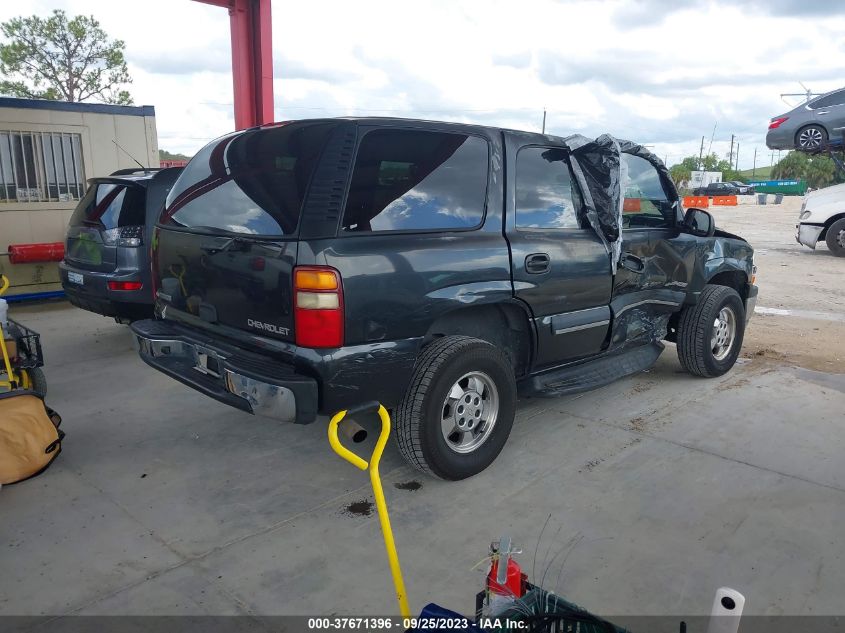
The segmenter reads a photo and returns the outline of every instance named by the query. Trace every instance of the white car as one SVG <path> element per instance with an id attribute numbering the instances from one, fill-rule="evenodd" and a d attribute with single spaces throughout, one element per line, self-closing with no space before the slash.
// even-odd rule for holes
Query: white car
<path id="1" fill-rule="evenodd" d="M 845 184 L 839 184 L 808 193 L 805 197 L 801 209 L 797 226 L 796 239 L 799 243 L 814 249 L 819 240 L 825 240 L 828 247 L 833 254 L 841 257 L 845 257 Z"/>

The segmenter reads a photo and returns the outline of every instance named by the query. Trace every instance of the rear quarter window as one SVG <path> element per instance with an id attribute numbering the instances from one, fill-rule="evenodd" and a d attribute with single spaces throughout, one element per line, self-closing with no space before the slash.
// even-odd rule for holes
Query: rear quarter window
<path id="1" fill-rule="evenodd" d="M 276 237 L 290 235 L 296 232 L 303 203 L 312 174 L 335 123 L 320 123 L 302 124 L 293 123 L 277 127 L 253 130 L 224 137 L 209 144 L 194 157 L 173 186 L 160 221 L 164 225 L 190 228 L 204 232 L 245 234 Z"/>
<path id="2" fill-rule="evenodd" d="M 358 149 L 342 224 L 343 232 L 413 231 L 469 229 L 481 225 L 485 210 L 490 149 L 486 140 L 466 134 L 420 130 L 386 129 L 371 131 L 364 136 Z"/>

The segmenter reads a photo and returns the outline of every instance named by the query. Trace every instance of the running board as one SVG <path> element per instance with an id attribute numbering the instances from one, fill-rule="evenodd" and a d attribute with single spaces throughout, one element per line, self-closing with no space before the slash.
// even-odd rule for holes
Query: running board
<path id="1" fill-rule="evenodd" d="M 591 390 L 608 384 L 623 377 L 640 372 L 653 366 L 665 347 L 661 342 L 657 341 L 648 345 L 640 346 L 625 352 L 603 356 L 597 359 L 565 367 L 545 373 L 533 376 L 521 382 L 518 387 L 519 395 L 556 397 Z"/>

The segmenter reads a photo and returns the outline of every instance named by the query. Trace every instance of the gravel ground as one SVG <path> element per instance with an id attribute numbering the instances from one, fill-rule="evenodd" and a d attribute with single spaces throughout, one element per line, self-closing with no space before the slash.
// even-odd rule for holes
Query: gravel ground
<path id="1" fill-rule="evenodd" d="M 755 249 L 755 262 L 758 267 L 757 283 L 760 289 L 757 312 L 746 333 L 744 355 L 773 359 L 785 363 L 826 372 L 845 373 L 845 290 L 841 281 L 845 272 L 845 258 L 834 257 L 823 242 L 814 251 L 795 242 L 795 228 L 802 198 L 790 196 L 780 205 L 742 205 L 735 207 L 710 207 L 719 227 L 747 238 Z"/>

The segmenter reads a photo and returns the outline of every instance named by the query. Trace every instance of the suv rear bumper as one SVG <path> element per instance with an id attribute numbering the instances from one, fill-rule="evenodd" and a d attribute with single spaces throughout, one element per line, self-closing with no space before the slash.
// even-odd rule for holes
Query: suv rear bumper
<path id="1" fill-rule="evenodd" d="M 132 323 L 131 328 L 139 345 L 139 355 L 147 364 L 173 378 L 219 401 L 247 412 L 288 422 L 303 424 L 314 422 L 317 414 L 318 402 L 317 381 L 313 378 L 296 373 L 290 365 L 214 341 L 182 327 L 161 320 L 145 320 Z"/>
<path id="2" fill-rule="evenodd" d="M 70 264 L 63 260 L 59 265 L 61 283 L 67 297 L 73 305 L 98 314 L 119 318 L 150 318 L 153 313 L 153 300 L 149 282 L 139 271 L 107 272 L 93 271 Z M 139 291 L 113 291 L 108 288 L 108 281 L 141 281 L 145 284 Z M 75 273 L 82 276 L 84 280 L 82 286 L 69 280 L 68 273 Z"/>

